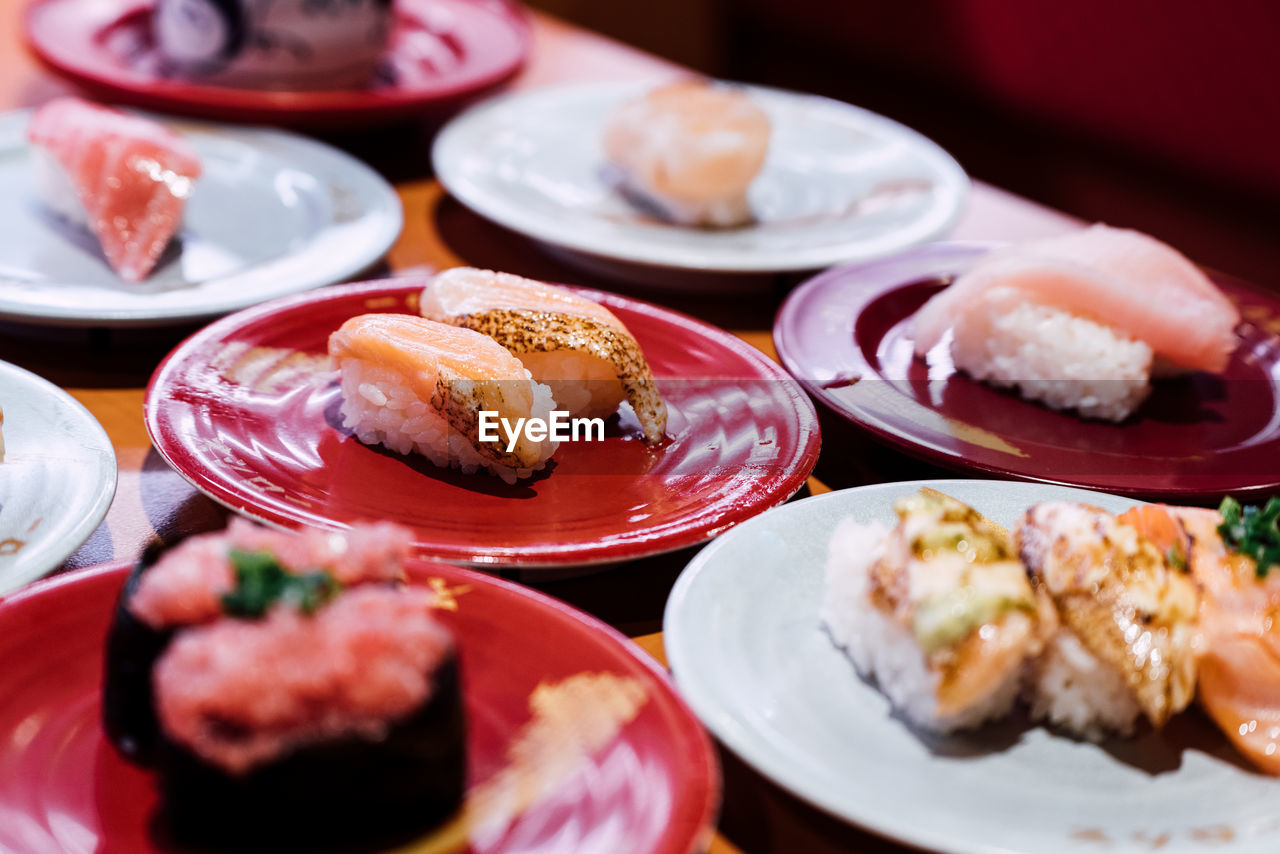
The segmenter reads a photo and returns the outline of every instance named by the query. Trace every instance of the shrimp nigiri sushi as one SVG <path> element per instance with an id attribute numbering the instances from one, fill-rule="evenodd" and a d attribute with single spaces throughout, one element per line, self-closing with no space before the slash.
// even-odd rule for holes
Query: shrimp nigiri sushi
<path id="1" fill-rule="evenodd" d="M 771 128 L 768 116 L 743 91 L 726 85 L 694 80 L 662 86 L 619 107 L 607 120 L 602 143 L 608 160 L 621 172 L 624 189 L 675 222 L 684 225 L 729 227 L 751 222 L 752 216 L 746 192 L 765 162 Z"/>
<path id="2" fill-rule="evenodd" d="M 849 656 L 860 673 L 874 679 L 896 708 L 917 726 L 941 733 L 972 727 L 1009 713 L 1017 697 L 1026 662 L 1038 655 L 1054 626 L 1052 605 L 1034 591 L 1005 531 L 956 499 L 926 488 L 893 503 L 899 522 L 891 529 L 876 520 L 863 525 L 851 517 L 841 522 L 831 539 L 821 617 L 835 644 Z"/>
<path id="3" fill-rule="evenodd" d="M 405 455 L 416 450 L 438 466 L 459 468 L 467 474 L 483 468 L 511 484 L 543 468 L 559 444 L 549 438 L 535 441 L 523 430 L 508 427 L 534 418 L 547 422 L 554 405 L 550 389 L 533 381 L 522 363 L 494 340 L 477 332 L 415 316 L 394 314 L 368 314 L 351 318 L 329 338 L 329 353 L 341 373 L 342 421 L 365 444 L 380 444 Z M 495 427 L 496 441 L 482 440 L 485 418 Z"/>
<path id="4" fill-rule="evenodd" d="M 1152 538 L 1174 553 L 1184 555 L 1192 576 L 1201 588 L 1200 623 L 1204 645 L 1200 654 L 1198 694 L 1200 704 L 1241 753 L 1266 774 L 1280 775 L 1280 621 L 1275 618 L 1280 609 L 1280 499 L 1273 499 L 1264 507 L 1245 507 L 1228 497 L 1218 510 L 1146 505 L 1143 517 Z"/>
<path id="5" fill-rule="evenodd" d="M 1193 700 L 1196 685 L 1197 591 L 1183 564 L 1145 537 L 1127 517 L 1117 517 L 1097 507 L 1057 500 L 1030 507 L 1014 532 L 1014 541 L 1036 591 L 1048 594 L 1057 610 L 1060 624 L 1041 657 L 1033 663 L 1026 688 L 1033 718 L 1043 719 L 1089 740 L 1100 740 L 1111 733 L 1130 734 L 1140 713 L 1158 728 Z"/>
<path id="6" fill-rule="evenodd" d="M 155 122 L 67 97 L 49 102 L 34 112 L 27 130 L 36 160 L 37 185 L 46 206 L 75 225 L 87 227 L 99 242 L 108 263 L 121 278 L 136 283 L 147 278 L 182 223 L 185 205 L 202 170 L 199 156 L 182 136 Z"/>
<path id="7" fill-rule="evenodd" d="M 1165 369 L 1222 372 L 1237 344 L 1238 310 L 1193 263 L 1169 246 L 1138 232 L 1097 224 L 1085 230 L 993 252 L 926 303 L 914 316 L 915 353 L 923 358 L 952 330 L 951 355 L 955 367 L 993 385 L 1016 388 L 1023 396 L 1056 409 L 1073 409 L 1086 417 L 1115 421 L 1126 419 L 1150 394 L 1150 377 Z"/>
<path id="8" fill-rule="evenodd" d="M 577 417 L 608 417 L 614 413 L 625 398 L 637 416 L 647 444 L 657 444 L 663 440 L 668 415 L 650 368 L 638 343 L 618 318 L 605 307 L 563 288 L 509 274 L 469 268 L 455 268 L 439 273 L 422 292 L 419 309 L 426 318 L 485 333 L 516 356 L 536 381 L 551 386 L 558 407 Z"/>

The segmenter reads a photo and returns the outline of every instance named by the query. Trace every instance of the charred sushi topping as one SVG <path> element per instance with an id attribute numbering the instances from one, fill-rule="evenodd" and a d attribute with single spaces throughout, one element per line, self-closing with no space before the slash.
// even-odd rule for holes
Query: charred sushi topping
<path id="1" fill-rule="evenodd" d="M 1256 562 L 1256 574 L 1259 579 L 1265 577 L 1273 566 L 1280 565 L 1280 498 L 1271 498 L 1263 509 L 1255 505 L 1244 506 L 1228 495 L 1221 503 L 1219 511 L 1223 521 L 1216 530 L 1229 550 L 1248 556 Z"/>
<path id="2" fill-rule="evenodd" d="M 341 591 L 341 586 L 329 571 L 322 569 L 294 574 L 288 573 L 271 552 L 232 549 L 229 556 L 235 575 L 235 586 L 232 591 L 223 595 L 221 600 L 224 611 L 231 616 L 254 619 L 263 617 L 277 602 L 287 604 L 306 614 L 312 614 Z"/>
<path id="3" fill-rule="evenodd" d="M 1014 611 L 1035 612 L 1035 599 L 1022 565 L 1014 554 L 1005 531 L 968 506 L 940 493 L 923 491 L 896 501 L 894 507 L 906 534 L 911 553 L 929 571 L 920 575 L 911 596 L 917 600 L 910 626 L 917 642 L 926 655 L 957 644 L 976 630 Z"/>

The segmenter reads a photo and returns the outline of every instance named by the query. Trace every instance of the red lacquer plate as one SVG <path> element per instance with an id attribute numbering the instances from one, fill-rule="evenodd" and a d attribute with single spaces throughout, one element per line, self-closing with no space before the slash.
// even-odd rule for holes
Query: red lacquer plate
<path id="1" fill-rule="evenodd" d="M 909 319 L 922 304 L 994 246 L 940 243 L 876 263 L 832 269 L 805 283 L 788 297 L 775 322 L 774 339 L 783 364 L 821 402 L 846 419 L 907 452 L 958 470 L 1078 486 L 1143 497 L 1209 501 L 1227 494 L 1259 496 L 1280 488 L 1280 298 L 1236 280 L 1213 273 L 1214 281 L 1240 309 L 1239 346 L 1222 376 L 1199 373 L 1155 382 L 1152 395 L 1133 416 L 1119 424 L 1085 420 L 1047 408 L 977 382 L 954 370 L 947 351 L 949 336 L 925 361 L 915 358 Z"/>
<path id="2" fill-rule="evenodd" d="M 370 312 L 414 313 L 423 282 L 384 281 L 322 290 L 267 303 L 220 320 L 180 344 L 157 369 L 147 391 L 144 416 L 152 442 L 170 464 L 200 490 L 232 509 L 273 525 L 339 528 L 363 519 L 389 519 L 413 528 L 421 556 L 480 565 L 563 567 L 617 562 L 696 544 L 787 499 L 802 486 L 816 461 L 820 438 L 814 408 L 799 385 L 759 351 L 722 330 L 651 304 L 601 292 L 579 291 L 611 309 L 631 331 L 648 358 L 668 407 L 667 442 L 653 449 L 640 442 L 640 426 L 628 409 L 608 422 L 604 441 L 563 442 L 547 469 L 511 487 L 488 473 L 467 475 L 433 466 L 424 458 L 366 446 L 341 426 L 339 385 L 326 356 L 327 337 L 349 317 Z"/>
<path id="3" fill-rule="evenodd" d="M 385 80 L 362 90 L 306 91 L 271 91 L 214 86 L 164 75 L 151 35 L 150 22 L 154 0 L 35 0 L 26 11 L 25 30 L 29 45 L 45 63 L 101 99 L 158 111 L 230 121 L 329 127 L 382 124 L 449 107 L 498 85 L 516 73 L 529 53 L 531 38 L 528 24 L 518 4 L 504 0 L 397 0 L 395 26 L 383 67 Z"/>
<path id="4" fill-rule="evenodd" d="M 443 593 L 439 615 L 459 640 L 468 731 L 469 791 L 465 817 L 399 851 L 552 852 L 656 852 L 682 854 L 704 850 L 720 796 L 718 769 L 708 736 L 676 695 L 666 675 L 631 642 L 597 620 L 525 588 L 464 569 L 417 560 L 410 565 L 410 581 Z M 34 585 L 0 603 L 0 739 L 0 850 L 18 852 L 173 852 L 154 816 L 159 800 L 151 774 L 122 760 L 104 738 L 98 719 L 104 641 L 114 603 L 129 568 L 118 564 L 72 573 Z M 563 761 L 575 742 L 571 732 L 602 732 L 595 749 L 580 751 L 566 767 Z M 547 738 L 564 738 L 559 751 L 548 751 Z M 533 797 L 506 797 L 522 785 Z M 538 712 L 529 703 L 535 689 L 541 692 Z M 551 757 L 551 763 L 529 760 L 530 756 Z"/>

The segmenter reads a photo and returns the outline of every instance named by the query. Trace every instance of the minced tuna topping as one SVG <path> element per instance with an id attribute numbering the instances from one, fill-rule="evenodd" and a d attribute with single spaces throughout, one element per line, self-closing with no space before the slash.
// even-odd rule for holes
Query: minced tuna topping
<path id="1" fill-rule="evenodd" d="M 295 574 L 325 572 L 341 587 L 367 582 L 400 580 L 403 576 L 403 564 L 412 546 L 412 532 L 390 522 L 358 524 L 344 533 L 309 529 L 296 533 L 267 529 L 233 517 L 226 531 L 189 538 L 170 550 L 143 575 L 128 605 L 132 613 L 155 629 L 200 624 L 217 618 L 227 611 L 225 598 L 237 588 L 236 568 L 232 560 L 233 551 L 244 554 L 268 553 L 282 569 Z"/>
<path id="2" fill-rule="evenodd" d="M 450 635 L 431 615 L 434 595 L 421 589 L 369 585 L 347 591 L 309 616 L 295 608 L 276 607 L 260 620 L 228 619 L 186 630 L 175 639 L 157 663 L 154 673 L 155 700 L 159 720 L 169 736 L 204 760 L 236 775 L 307 744 L 350 736 L 370 740 L 379 740 L 394 723 L 422 707 L 431 697 L 433 676 L 453 647 Z"/>

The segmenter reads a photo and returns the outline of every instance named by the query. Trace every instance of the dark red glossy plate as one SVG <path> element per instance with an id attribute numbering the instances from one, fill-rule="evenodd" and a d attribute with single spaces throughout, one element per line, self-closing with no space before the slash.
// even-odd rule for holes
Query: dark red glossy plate
<path id="1" fill-rule="evenodd" d="M 629 409 L 608 422 L 604 441 L 564 442 L 545 471 L 512 487 L 486 473 L 467 475 L 433 466 L 425 459 L 364 445 L 340 425 L 340 388 L 326 356 L 327 337 L 349 317 L 370 312 L 415 312 L 423 282 L 392 280 L 320 290 L 267 303 L 222 319 L 178 345 L 152 376 L 145 402 L 146 427 L 157 450 L 192 484 L 231 509 L 274 525 L 340 528 L 361 519 L 389 519 L 414 528 L 422 556 L 482 565 L 561 567 L 617 562 L 695 544 L 788 499 L 803 485 L 817 458 L 819 440 L 816 413 L 800 386 L 758 350 L 720 329 L 654 305 L 602 292 L 579 291 L 611 309 L 633 333 L 648 358 L 668 407 L 667 442 L 648 448 Z"/>
<path id="2" fill-rule="evenodd" d="M 524 13 L 516 3 L 505 0 L 397 0 L 395 23 L 380 82 L 364 90 L 304 91 L 269 91 L 215 86 L 164 75 L 151 35 L 150 22 L 154 0 L 34 0 L 25 14 L 25 34 L 30 47 L 48 65 L 98 97 L 123 104 L 177 114 L 230 121 L 332 127 L 387 123 L 451 106 L 503 83 L 521 67 L 530 50 L 531 35 Z"/>
<path id="3" fill-rule="evenodd" d="M 665 673 L 628 639 L 598 621 L 548 597 L 486 575 L 446 565 L 417 561 L 410 564 L 410 581 L 443 594 L 439 616 L 458 637 L 468 732 L 468 793 L 465 817 L 399 851 L 552 852 L 655 852 L 681 854 L 702 850 L 709 838 L 719 798 L 719 773 L 710 741 L 690 711 L 678 699 Z M 112 565 L 71 573 L 29 587 L 0 603 L 0 743 L 0 850 L 16 852 L 174 852 L 154 818 L 158 800 L 151 774 L 122 760 L 104 738 L 98 721 L 105 632 L 128 566 Z"/>
<path id="4" fill-rule="evenodd" d="M 881 262 L 827 270 L 793 292 L 781 309 L 774 325 L 774 339 L 783 364 L 816 398 L 844 418 L 907 452 L 955 469 L 1092 488 L 1129 495 L 1188 500 L 1212 500 L 1224 494 L 1257 495 L 1280 490 L 1280 298 L 1233 279 L 1214 274 L 1217 285 L 1239 306 L 1243 321 L 1237 331 L 1240 343 L 1224 375 L 1197 373 L 1181 378 L 1155 381 L 1152 396 L 1131 418 L 1119 424 L 1085 420 L 1052 410 L 969 379 L 951 366 L 945 340 L 926 362 L 915 358 L 909 319 L 924 302 L 993 246 L 939 243 Z"/>

